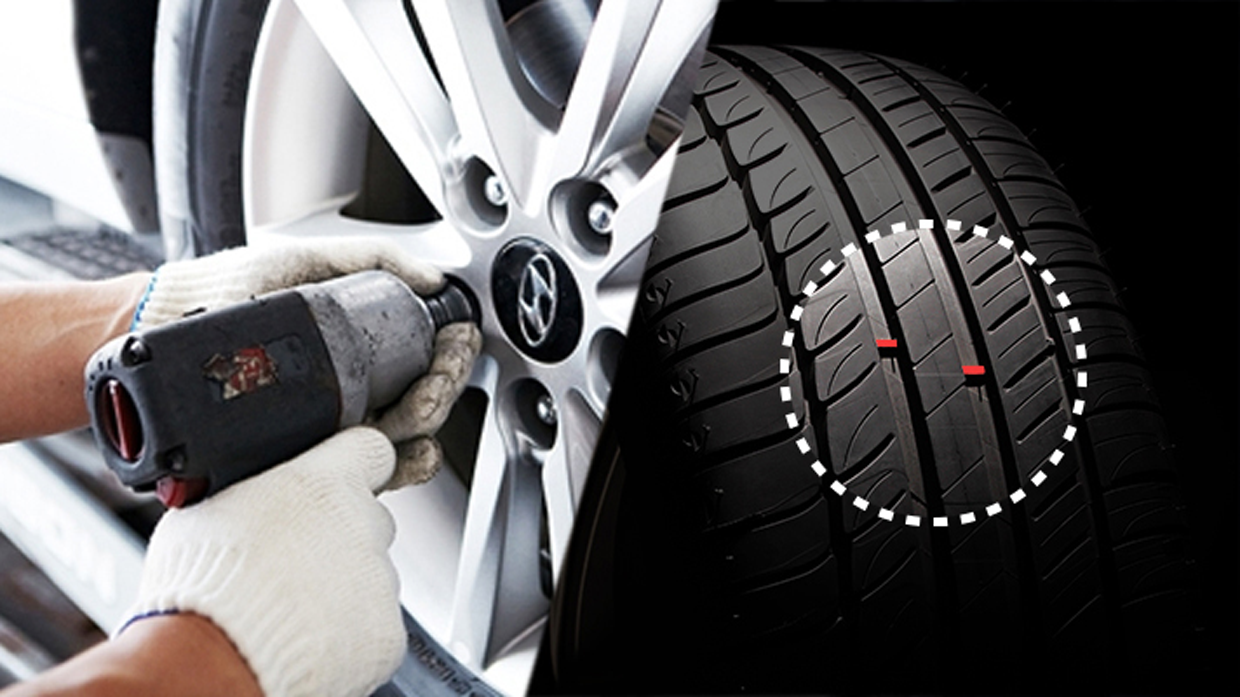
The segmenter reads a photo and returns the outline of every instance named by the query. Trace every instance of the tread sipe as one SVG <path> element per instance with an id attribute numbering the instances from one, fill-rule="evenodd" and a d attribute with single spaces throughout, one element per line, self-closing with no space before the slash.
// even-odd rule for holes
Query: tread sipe
<path id="1" fill-rule="evenodd" d="M 810 690 L 1144 688 L 1173 677 L 1192 651 L 1194 578 L 1170 445 L 1129 320 L 1087 226 L 1047 164 L 997 109 L 950 79 L 881 55 L 812 48 L 720 47 L 707 56 L 642 288 L 625 369 L 640 377 L 641 408 L 617 422 L 641 513 L 673 532 L 662 565 L 640 562 L 633 588 L 668 586 L 665 609 L 685 622 L 668 645 L 696 647 L 696 675 L 717 690 L 796 691 Z M 778 370 L 791 309 L 804 304 L 789 376 Z M 1028 483 L 1057 446 L 1066 456 L 1040 487 Z M 1075 302 L 1061 308 L 1037 275 L 1046 269 Z M 1075 419 L 1076 373 L 1089 373 L 1088 410 Z M 1001 234 L 1038 258 L 1035 268 L 994 243 Z M 818 268 L 851 244 L 860 251 L 824 278 Z M 998 500 L 1003 512 L 963 525 L 955 520 Z M 867 243 L 865 234 L 905 222 L 911 231 Z M 966 383 L 963 365 L 985 365 L 985 379 Z M 898 339 L 896 352 L 879 355 L 881 339 Z M 784 383 L 792 387 L 791 409 L 778 395 Z M 809 280 L 821 288 L 807 301 L 801 291 Z M 1022 487 L 1028 498 L 1013 506 L 1008 496 Z M 879 506 L 895 512 L 895 523 L 878 518 Z M 1070 421 L 1079 431 L 1071 443 L 1062 440 Z M 862 511 L 852 503 L 857 495 L 875 504 Z M 900 523 L 908 515 L 927 522 L 918 528 Z M 827 470 L 821 478 L 808 466 L 816 458 Z M 1068 334 L 1068 317 L 1078 318 L 1081 331 Z M 836 479 L 848 488 L 842 497 L 829 487 Z M 973 235 L 975 225 L 989 229 L 989 240 Z M 930 526 L 944 515 L 954 524 Z"/>

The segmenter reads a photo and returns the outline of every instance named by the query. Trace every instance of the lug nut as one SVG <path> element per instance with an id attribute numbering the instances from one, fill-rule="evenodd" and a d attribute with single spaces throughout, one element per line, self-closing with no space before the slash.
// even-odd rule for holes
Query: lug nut
<path id="1" fill-rule="evenodd" d="M 557 417 L 556 408 L 553 400 L 550 395 L 541 395 L 536 402 L 536 414 L 540 421 L 549 426 L 554 426 L 557 422 Z"/>
<path id="2" fill-rule="evenodd" d="M 507 204 L 507 194 L 502 182 L 497 175 L 491 174 L 486 179 L 484 183 L 484 194 L 487 201 L 498 208 Z"/>
<path id="3" fill-rule="evenodd" d="M 610 234 L 612 229 L 615 207 L 614 203 L 607 199 L 600 199 L 591 203 L 587 211 L 587 218 L 590 226 L 596 233 L 604 235 Z"/>

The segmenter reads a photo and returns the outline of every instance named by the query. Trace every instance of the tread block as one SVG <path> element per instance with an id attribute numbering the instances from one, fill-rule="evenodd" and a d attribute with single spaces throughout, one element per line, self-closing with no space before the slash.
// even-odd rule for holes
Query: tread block
<path id="1" fill-rule="evenodd" d="M 922 175 L 933 194 L 941 194 L 945 205 L 952 206 L 958 201 L 971 197 L 984 190 L 982 179 L 976 175 L 971 162 L 963 151 L 955 148 L 937 156 L 922 167 Z"/>
<path id="2" fill-rule="evenodd" d="M 959 504 L 968 501 L 964 496 L 974 496 L 980 493 L 982 497 L 971 501 L 985 500 L 989 493 L 989 487 L 983 492 L 979 492 L 971 485 L 952 486 L 965 475 L 974 473 L 978 476 L 989 476 L 984 468 L 976 466 L 985 456 L 972 403 L 972 398 L 967 390 L 958 390 L 947 399 L 940 408 L 926 418 L 938 480 L 944 489 L 944 504 L 949 514 L 953 509 L 947 504 Z M 975 505 L 969 500 L 969 510 Z"/>
<path id="3" fill-rule="evenodd" d="M 813 619 L 812 606 L 806 604 L 805 598 L 816 597 L 822 602 L 814 604 L 828 609 L 838 607 L 838 562 L 833 554 L 784 579 L 772 581 L 758 588 L 746 592 L 721 608 L 721 620 L 727 623 L 721 627 L 729 636 L 744 637 L 755 637 L 794 629 L 799 623 Z"/>
<path id="4" fill-rule="evenodd" d="M 686 118 L 681 138 L 679 149 L 681 153 L 694 148 L 704 143 L 707 137 L 706 130 L 700 115 L 696 109 L 689 109 Z"/>
<path id="5" fill-rule="evenodd" d="M 953 107 L 965 107 L 987 112 L 997 120 L 1004 118 L 992 104 L 959 83 L 939 76 L 935 79 L 926 79 L 926 86 L 936 99 L 946 105 Z"/>
<path id="6" fill-rule="evenodd" d="M 700 66 L 693 94 L 700 96 L 710 95 L 730 88 L 741 82 L 740 74 L 732 65 L 708 53 Z"/>
<path id="7" fill-rule="evenodd" d="M 693 297 L 758 273 L 764 268 L 763 254 L 756 236 L 746 235 L 722 246 L 709 248 L 702 252 L 646 274 L 642 284 L 642 291 L 638 299 L 638 306 L 644 321 L 651 322 L 665 309 Z"/>
<path id="8" fill-rule="evenodd" d="M 792 571 L 827 554 L 830 547 L 830 518 L 826 501 L 818 494 L 809 506 L 776 521 L 763 523 L 741 535 L 724 532 L 712 535 L 705 552 L 712 557 L 711 565 L 721 570 L 717 581 L 724 583 L 737 583 L 764 576 Z"/>
<path id="9" fill-rule="evenodd" d="M 778 74 L 795 68 L 801 64 L 793 58 L 778 49 L 766 46 L 756 45 L 727 46 L 726 50 L 743 57 L 756 64 L 761 71 L 768 75 Z"/>
<path id="10" fill-rule="evenodd" d="M 717 129 L 725 129 L 757 116 L 766 108 L 766 101 L 756 88 L 747 83 L 741 83 L 727 90 L 707 96 L 704 100 L 704 117 Z"/>
<path id="11" fill-rule="evenodd" d="M 1020 142 L 1027 142 L 1022 132 L 1009 122 L 990 112 L 971 107 L 953 104 L 948 106 L 948 110 L 950 114 L 968 138 L 973 141 L 984 139 L 999 139 Z"/>
<path id="12" fill-rule="evenodd" d="M 1032 305 L 1026 305 L 1001 323 L 987 338 L 996 381 L 1007 390 L 1015 383 L 1011 382 L 1018 378 L 1035 361 L 1043 360 L 1042 356 L 1050 350 L 1054 342 L 1044 334 L 1036 311 Z"/>
<path id="13" fill-rule="evenodd" d="M 884 114 L 884 118 L 897 127 L 921 115 L 929 113 L 929 109 L 921 99 L 918 92 L 902 78 L 898 77 L 888 78 L 883 90 L 866 90 L 871 94 L 874 105 Z"/>
<path id="14" fill-rule="evenodd" d="M 973 296 L 975 301 L 981 326 L 988 331 L 993 331 L 1002 327 L 1006 319 L 1014 316 L 1022 306 L 1032 302 L 1030 290 L 1019 267 L 1012 263 L 1004 266 L 980 288 L 974 290 Z M 1035 325 L 1021 325 L 1031 328 Z"/>
<path id="15" fill-rule="evenodd" d="M 819 241 L 818 244 L 802 246 L 783 258 L 782 267 L 777 279 L 788 297 L 795 298 L 801 295 L 808 282 L 814 280 L 817 284 L 822 282 L 821 266 L 827 261 L 838 257 L 838 245 Z M 803 216 L 797 223 L 806 227 L 820 217 L 815 215 L 818 209 L 812 199 L 805 199 L 792 208 Z M 824 233 L 835 239 L 833 226 L 819 228 L 805 235 L 808 239 Z M 850 269 L 843 272 L 835 272 L 832 278 L 827 279 L 827 287 L 831 286 L 841 274 L 852 274 Z"/>
<path id="16" fill-rule="evenodd" d="M 952 551 L 956 584 L 954 592 L 959 609 L 960 623 L 963 628 L 986 632 L 991 641 L 1010 646 L 1015 642 L 1018 623 L 998 620 L 1013 616 L 1021 605 L 1018 579 L 1005 565 L 1014 562 L 1002 550 L 1010 544 L 1011 530 L 1008 523 L 1000 517 L 981 519 L 970 528 L 949 529 L 949 534 L 960 535 L 960 540 Z"/>
<path id="17" fill-rule="evenodd" d="M 728 175 L 722 155 L 717 147 L 698 147 L 684 154 L 676 161 L 682 165 L 674 168 L 664 200 L 664 209 L 668 210 L 722 187 L 728 182 Z"/>
<path id="18" fill-rule="evenodd" d="M 1032 431 L 1041 420 L 1049 417 L 1049 412 L 1056 410 L 1061 411 L 1065 410 L 1061 380 L 1053 360 L 1049 357 L 1039 362 L 1037 366 L 1018 381 L 1006 394 L 1005 405 L 1011 405 L 1009 418 L 1011 432 L 1018 442 L 1023 441 L 1025 436 Z"/>
<path id="19" fill-rule="evenodd" d="M 662 384 L 667 387 L 665 399 L 675 399 L 679 404 L 686 406 L 759 383 L 773 381 L 779 377 L 779 359 L 787 357 L 786 350 L 781 344 L 786 325 L 783 321 L 773 321 L 759 329 L 678 360 L 660 372 Z"/>
<path id="20" fill-rule="evenodd" d="M 696 473 L 692 478 L 694 488 L 702 492 L 704 501 L 700 523 L 702 527 L 723 528 L 754 516 L 776 513 L 818 495 L 822 482 L 805 463 L 794 443 L 795 439 L 804 437 L 813 442 L 813 433 L 803 427 L 800 431 L 789 431 L 789 439 L 740 456 Z"/>
<path id="21" fill-rule="evenodd" d="M 1067 312 L 1079 320 L 1081 331 L 1074 335 L 1074 340 L 1085 342 L 1088 359 L 1103 359 L 1111 357 L 1125 357 L 1139 359 L 1143 357 L 1133 340 L 1135 333 L 1127 317 L 1119 311 L 1089 307 Z"/>
<path id="22" fill-rule="evenodd" d="M 665 313 L 647 329 L 651 348 L 659 359 L 666 360 L 681 352 L 692 350 L 704 342 L 716 340 L 727 334 L 743 330 L 778 318 L 778 302 L 769 277 L 759 274 L 737 286 L 731 287 Z"/>
<path id="23" fill-rule="evenodd" d="M 1152 379 L 1147 370 L 1139 366 L 1128 363 L 1098 363 L 1091 360 L 1088 365 L 1089 395 L 1088 405 L 1091 412 L 1115 407 L 1136 405 L 1142 408 L 1156 409 L 1160 406 L 1150 385 Z"/>
<path id="24" fill-rule="evenodd" d="M 813 186 L 813 179 L 796 157 L 789 153 L 782 153 L 773 159 L 759 165 L 750 171 L 743 188 L 747 198 L 761 216 L 768 216 L 784 208 L 800 197 L 804 196 Z"/>
<path id="25" fill-rule="evenodd" d="M 1175 530 L 1184 526 L 1183 516 L 1179 512 L 1180 505 L 1177 487 L 1171 481 L 1137 483 L 1118 487 L 1106 492 L 1104 496 L 1112 539 L 1120 543 L 1130 539 L 1138 538 L 1160 530 Z"/>
<path id="26" fill-rule="evenodd" d="M 1052 293 L 1065 292 L 1073 304 L 1106 304 L 1120 307 L 1119 290 L 1111 278 L 1095 269 L 1069 266 L 1051 269 L 1056 281 L 1052 286 Z"/>
<path id="27" fill-rule="evenodd" d="M 932 285 L 925 288 L 913 297 L 898 313 L 902 334 L 900 338 L 906 345 L 907 354 L 915 366 L 939 344 L 949 339 L 951 333 L 943 304 L 936 287 Z"/>
<path id="28" fill-rule="evenodd" d="M 911 465 L 906 460 L 898 440 L 892 434 L 877 443 L 877 459 L 868 460 L 862 469 L 843 481 L 848 488 L 844 509 L 844 525 L 847 532 L 856 534 L 858 540 L 876 535 L 883 536 L 883 532 L 876 532 L 873 528 L 882 528 L 907 529 L 902 526 L 894 526 L 877 518 L 880 506 L 892 511 L 898 516 L 926 514 L 924 508 L 910 496 L 910 483 L 904 468 Z M 871 504 L 865 512 L 850 503 L 855 496 L 860 496 Z"/>
<path id="29" fill-rule="evenodd" d="M 1031 177 L 1041 179 L 1058 187 L 1058 181 L 1045 160 L 1034 150 L 1025 144 L 1008 141 L 980 141 L 975 144 L 978 151 L 984 158 L 992 174 L 999 179 Z"/>
<path id="30" fill-rule="evenodd" d="M 825 289 L 821 290 L 804 304 L 805 309 L 800 321 L 803 340 L 807 350 L 834 352 L 834 357 L 817 356 L 815 372 L 821 373 L 825 370 L 831 376 L 825 381 L 827 385 L 851 382 L 848 376 L 857 374 L 860 370 L 847 370 L 840 376 L 840 364 L 868 343 L 872 344 L 872 335 L 864 318 L 864 309 L 855 284 L 847 283 L 842 272 Z M 876 351 L 861 351 L 867 364 L 873 364 L 877 358 Z M 829 390 L 818 395 L 820 400 L 828 400 L 834 391 Z"/>
<path id="31" fill-rule="evenodd" d="M 751 441 L 776 436 L 790 430 L 785 415 L 791 413 L 796 415 L 798 425 L 805 422 L 804 400 L 795 400 L 791 403 L 781 403 L 776 389 L 761 389 L 756 392 L 741 396 L 692 414 L 681 421 L 676 428 L 685 433 L 709 433 L 697 452 L 701 455 L 709 455 L 725 449 L 743 445 Z"/>
<path id="32" fill-rule="evenodd" d="M 930 413 L 940 406 L 947 397 L 955 392 L 965 384 L 965 378 L 962 367 L 964 363 L 954 342 L 948 341 L 939 345 L 924 359 L 913 368 L 923 412 Z"/>
<path id="33" fill-rule="evenodd" d="M 1163 476 L 1174 471 L 1168 451 L 1168 443 L 1163 422 L 1155 413 L 1142 410 L 1123 410 L 1086 416 L 1095 448 L 1098 472 L 1102 486 L 1107 489 L 1120 485 L 1127 479 L 1145 476 Z"/>
<path id="34" fill-rule="evenodd" d="M 792 68 L 772 75 L 778 84 L 793 100 L 801 100 L 811 95 L 830 89 L 830 85 L 814 72 L 801 63 Z"/>
<path id="35" fill-rule="evenodd" d="M 727 130 L 723 143 L 733 161 L 742 168 L 747 169 L 774 156 L 787 147 L 789 142 L 789 135 L 778 119 L 765 116 L 746 121 Z"/>
<path id="36" fill-rule="evenodd" d="M 1022 228 L 1049 226 L 1051 227 L 1080 226 L 1080 215 L 1074 203 L 1061 190 L 1036 182 L 1014 181 L 999 182 L 1000 188 L 1009 202 L 1018 224 Z"/>
<path id="37" fill-rule="evenodd" d="M 898 134 L 914 163 L 919 166 L 924 166 L 940 155 L 945 142 L 950 144 L 945 147 L 955 147 L 943 123 L 926 103 L 919 101 L 901 106 L 888 114 L 889 121 L 898 129 Z"/>
<path id="38" fill-rule="evenodd" d="M 735 184 L 730 184 L 704 197 L 663 212 L 653 236 L 651 247 L 647 261 L 647 269 L 657 268 L 672 260 L 720 243 L 729 238 L 741 235 L 749 228 L 749 221 L 739 189 Z"/>
<path id="39" fill-rule="evenodd" d="M 875 159 L 878 155 L 866 136 L 866 127 L 856 119 L 849 119 L 820 134 L 820 140 L 826 146 L 840 171 L 845 175 L 852 173 L 863 165 Z"/>
<path id="40" fill-rule="evenodd" d="M 1098 572 L 1098 551 L 1095 541 L 1090 537 L 1084 537 L 1073 541 L 1073 545 L 1061 559 L 1041 579 L 1041 599 L 1042 625 L 1048 629 L 1048 634 L 1059 634 L 1062 627 L 1081 611 L 1100 597 L 1101 588 Z M 1088 638 L 1093 643 L 1103 634 Z M 1087 518 L 1087 514 L 1083 509 L 1079 515 Z"/>
<path id="41" fill-rule="evenodd" d="M 921 243 L 906 245 L 890 260 L 884 264 L 883 272 L 896 307 L 903 307 L 909 300 L 934 282 L 934 278 Z"/>
<path id="42" fill-rule="evenodd" d="M 846 184 L 856 200 L 867 229 L 880 225 L 886 215 L 902 203 L 901 197 L 884 162 L 878 159 L 873 159 L 853 171 L 845 177 Z M 911 220 L 910 216 L 903 214 L 897 222 Z"/>
<path id="43" fill-rule="evenodd" d="M 895 439 L 892 415 L 881 373 L 871 371 L 848 393 L 827 409 L 824 425 L 819 427 L 819 431 L 826 434 L 829 441 L 829 466 L 836 475 L 852 477 L 851 472 L 863 464 L 878 460 L 902 468 L 899 443 Z"/>
<path id="44" fill-rule="evenodd" d="M 855 117 L 853 111 L 848 103 L 846 95 L 833 87 L 812 94 L 805 98 L 798 101 L 797 106 L 802 112 L 812 128 L 819 134 L 826 132 Z"/>
<path id="45" fill-rule="evenodd" d="M 1142 537 L 1132 541 L 1119 544 L 1115 548 L 1116 566 L 1121 571 L 1119 592 L 1124 604 L 1130 609 L 1133 603 L 1167 591 L 1180 591 L 1191 574 L 1182 554 L 1187 542 L 1182 535 L 1161 534 Z"/>
<path id="46" fill-rule="evenodd" d="M 1040 228 L 1027 230 L 1023 234 L 1025 245 L 1040 261 L 1045 266 L 1055 269 L 1061 264 L 1088 264 L 1102 267 L 1101 251 L 1092 238 L 1076 230 L 1065 230 Z"/>

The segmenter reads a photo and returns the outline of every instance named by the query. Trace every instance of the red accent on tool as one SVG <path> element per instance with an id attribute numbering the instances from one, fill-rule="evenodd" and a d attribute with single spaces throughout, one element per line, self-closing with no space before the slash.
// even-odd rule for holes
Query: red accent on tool
<path id="1" fill-rule="evenodd" d="M 877 339 L 876 342 L 878 348 L 897 348 L 898 344 L 897 339 Z"/>
<path id="2" fill-rule="evenodd" d="M 962 367 L 964 375 L 969 376 L 979 376 L 985 374 L 985 367 L 978 365 L 966 365 Z"/>
<path id="3" fill-rule="evenodd" d="M 168 476 L 160 479 L 156 482 L 156 495 L 167 508 L 178 508 L 195 502 L 201 498 L 207 489 L 207 480 L 200 478 L 184 480 Z"/>
<path id="4" fill-rule="evenodd" d="M 107 403 L 104 410 L 105 418 L 105 432 L 110 443 L 119 455 L 128 462 L 134 462 L 139 458 L 143 445 L 143 433 L 140 419 L 132 398 L 120 382 L 114 379 L 107 382 L 104 394 Z"/>

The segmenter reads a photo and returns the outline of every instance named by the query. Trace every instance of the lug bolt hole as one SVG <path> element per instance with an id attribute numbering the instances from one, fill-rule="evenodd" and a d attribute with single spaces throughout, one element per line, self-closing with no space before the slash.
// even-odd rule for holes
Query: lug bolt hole
<path id="1" fill-rule="evenodd" d="M 516 428 L 539 448 L 549 451 L 555 443 L 558 427 L 558 412 L 554 398 L 539 381 L 532 379 L 524 379 L 516 385 L 513 402 L 517 416 Z"/>
<path id="2" fill-rule="evenodd" d="M 500 177 L 479 159 L 473 158 L 466 163 L 464 172 L 466 197 L 468 201 L 468 207 L 484 226 L 499 226 L 506 220 L 508 209 L 509 195 L 506 186 Z"/>
<path id="3" fill-rule="evenodd" d="M 596 182 L 581 180 L 569 180 L 559 184 L 553 193 L 552 202 L 553 221 L 563 237 L 570 241 L 577 250 L 585 255 L 599 257 L 604 256 L 610 251 L 617 209 L 616 200 L 606 188 Z"/>

